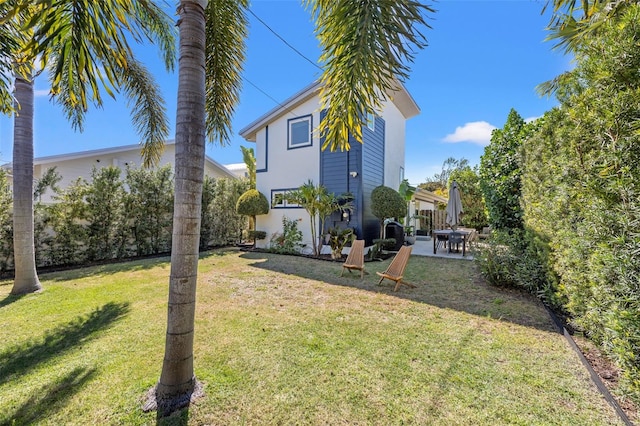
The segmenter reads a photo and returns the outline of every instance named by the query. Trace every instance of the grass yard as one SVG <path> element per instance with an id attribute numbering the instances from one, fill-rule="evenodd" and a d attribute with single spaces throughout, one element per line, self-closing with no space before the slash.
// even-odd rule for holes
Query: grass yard
<path id="1" fill-rule="evenodd" d="M 441 425 L 605 425 L 622 424 L 591 382 L 588 373 L 553 325 L 544 308 L 532 298 L 515 292 L 488 287 L 477 275 L 473 262 L 412 256 L 406 271 L 406 279 L 419 287 L 394 293 L 391 281 L 378 286 L 375 271 L 383 271 L 390 261 L 365 264 L 369 274 L 361 281 L 358 274 L 339 278 L 341 264 L 310 259 L 228 249 L 204 254 L 200 264 L 195 350 L 196 376 L 205 384 L 205 396 L 188 409 L 159 424 L 235 425 L 308 424 L 386 425 L 391 424 Z M 156 423 L 155 414 L 141 412 L 142 396 L 159 378 L 164 348 L 169 261 L 164 258 L 41 275 L 44 292 L 19 298 L 9 296 L 11 281 L 0 282 L 0 424 L 131 425 Z"/>

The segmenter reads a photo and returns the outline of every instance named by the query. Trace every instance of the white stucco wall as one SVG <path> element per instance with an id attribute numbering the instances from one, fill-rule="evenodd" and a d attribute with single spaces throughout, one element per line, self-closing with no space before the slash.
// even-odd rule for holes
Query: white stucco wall
<path id="1" fill-rule="evenodd" d="M 139 147 L 135 146 L 129 149 L 125 149 L 114 152 L 109 150 L 90 152 L 85 156 L 80 153 L 75 158 L 73 154 L 48 157 L 41 159 L 36 159 L 34 167 L 34 180 L 40 179 L 47 169 L 55 166 L 58 173 L 62 176 L 62 180 L 58 183 L 59 189 L 65 189 L 80 177 L 90 182 L 93 166 L 98 169 L 109 166 L 116 166 L 122 170 L 121 176 L 124 180 L 126 167 L 139 168 L 142 163 Z M 158 165 L 163 166 L 170 164 L 173 169 L 175 153 L 175 144 L 166 144 Z M 205 174 L 214 177 L 231 177 L 208 160 L 205 164 Z M 41 201 L 45 203 L 54 202 L 50 189 L 42 195 Z"/>
<path id="2" fill-rule="evenodd" d="M 384 105 L 382 116 L 385 121 L 385 158 L 384 185 L 398 191 L 401 180 L 401 167 L 404 171 L 405 163 L 405 147 L 406 125 L 406 120 L 398 108 L 391 101 L 387 101 Z"/>
<path id="3" fill-rule="evenodd" d="M 315 185 L 319 183 L 320 142 L 316 131 L 312 135 L 312 146 L 293 149 L 288 149 L 288 120 L 310 114 L 312 115 L 312 124 L 315 129 L 321 121 L 318 108 L 319 100 L 316 96 L 293 109 L 268 126 L 268 137 L 266 128 L 259 130 L 256 137 L 256 150 L 257 170 L 268 169 L 257 173 L 257 189 L 270 199 L 273 190 L 280 189 L 293 189 L 297 188 L 311 179 Z M 303 208 L 271 208 L 268 215 L 257 216 L 257 230 L 265 231 L 267 235 L 266 240 L 256 242 L 258 247 L 268 246 L 269 240 L 274 233 L 282 231 L 282 217 L 298 220 L 298 228 L 303 234 L 303 240 L 305 244 L 311 245 L 311 233 L 309 216 Z"/>

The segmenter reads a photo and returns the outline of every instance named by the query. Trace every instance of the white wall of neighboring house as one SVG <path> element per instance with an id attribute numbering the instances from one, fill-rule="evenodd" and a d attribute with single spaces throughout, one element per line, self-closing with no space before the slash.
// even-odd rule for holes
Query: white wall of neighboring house
<path id="1" fill-rule="evenodd" d="M 67 188 L 80 177 L 90 182 L 92 171 L 94 167 L 98 169 L 109 166 L 115 166 L 122 170 L 121 176 L 124 180 L 126 167 L 140 168 L 142 163 L 141 153 L 139 144 L 119 147 L 102 149 L 44 157 L 34 158 L 34 180 L 40 179 L 48 168 L 55 167 L 63 179 L 57 184 L 61 190 Z M 213 177 L 236 177 L 234 173 L 207 157 L 205 164 L 205 175 Z M 172 140 L 165 144 L 163 153 L 157 166 L 174 165 L 175 145 Z M 54 202 L 52 190 L 47 190 L 39 200 L 44 203 L 50 203 Z"/>

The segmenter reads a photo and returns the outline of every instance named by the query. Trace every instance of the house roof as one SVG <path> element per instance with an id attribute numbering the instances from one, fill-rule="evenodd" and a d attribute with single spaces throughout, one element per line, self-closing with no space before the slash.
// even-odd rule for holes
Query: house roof
<path id="1" fill-rule="evenodd" d="M 317 95 L 322 87 L 322 83 L 318 80 L 304 88 L 274 108 L 258 118 L 240 130 L 239 134 L 248 141 L 255 142 L 257 132 L 268 124 L 276 120 L 284 114 Z M 400 81 L 396 81 L 396 89 L 391 91 L 387 94 L 390 99 L 407 119 L 411 118 L 419 114 L 420 110 L 416 102 Z"/>
<path id="2" fill-rule="evenodd" d="M 101 155 L 109 155 L 132 150 L 141 150 L 141 144 L 132 144 L 130 145 L 126 145 L 92 150 L 80 151 L 69 153 L 54 155 L 50 156 L 36 157 L 33 162 L 34 166 L 72 160 L 98 156 Z M 223 165 L 214 160 L 208 156 L 205 156 L 205 162 L 209 163 L 215 168 L 219 169 L 221 173 L 229 176 L 230 177 L 237 178 L 237 176 Z M 12 162 L 2 165 L 3 168 L 11 170 L 12 166 Z M 175 140 L 167 140 L 164 145 L 175 145 Z"/>

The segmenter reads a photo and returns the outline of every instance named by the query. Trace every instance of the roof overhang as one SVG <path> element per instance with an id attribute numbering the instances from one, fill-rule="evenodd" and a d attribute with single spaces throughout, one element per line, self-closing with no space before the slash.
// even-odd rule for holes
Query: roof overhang
<path id="1" fill-rule="evenodd" d="M 318 95 L 322 87 L 321 81 L 316 81 L 292 96 L 279 105 L 241 129 L 238 133 L 246 140 L 252 142 L 256 141 L 257 132 L 283 115 L 315 96 Z M 413 98 L 400 81 L 396 80 L 393 84 L 391 90 L 387 92 L 388 99 L 394 103 L 406 119 L 412 118 L 420 113 L 420 109 Z"/>

